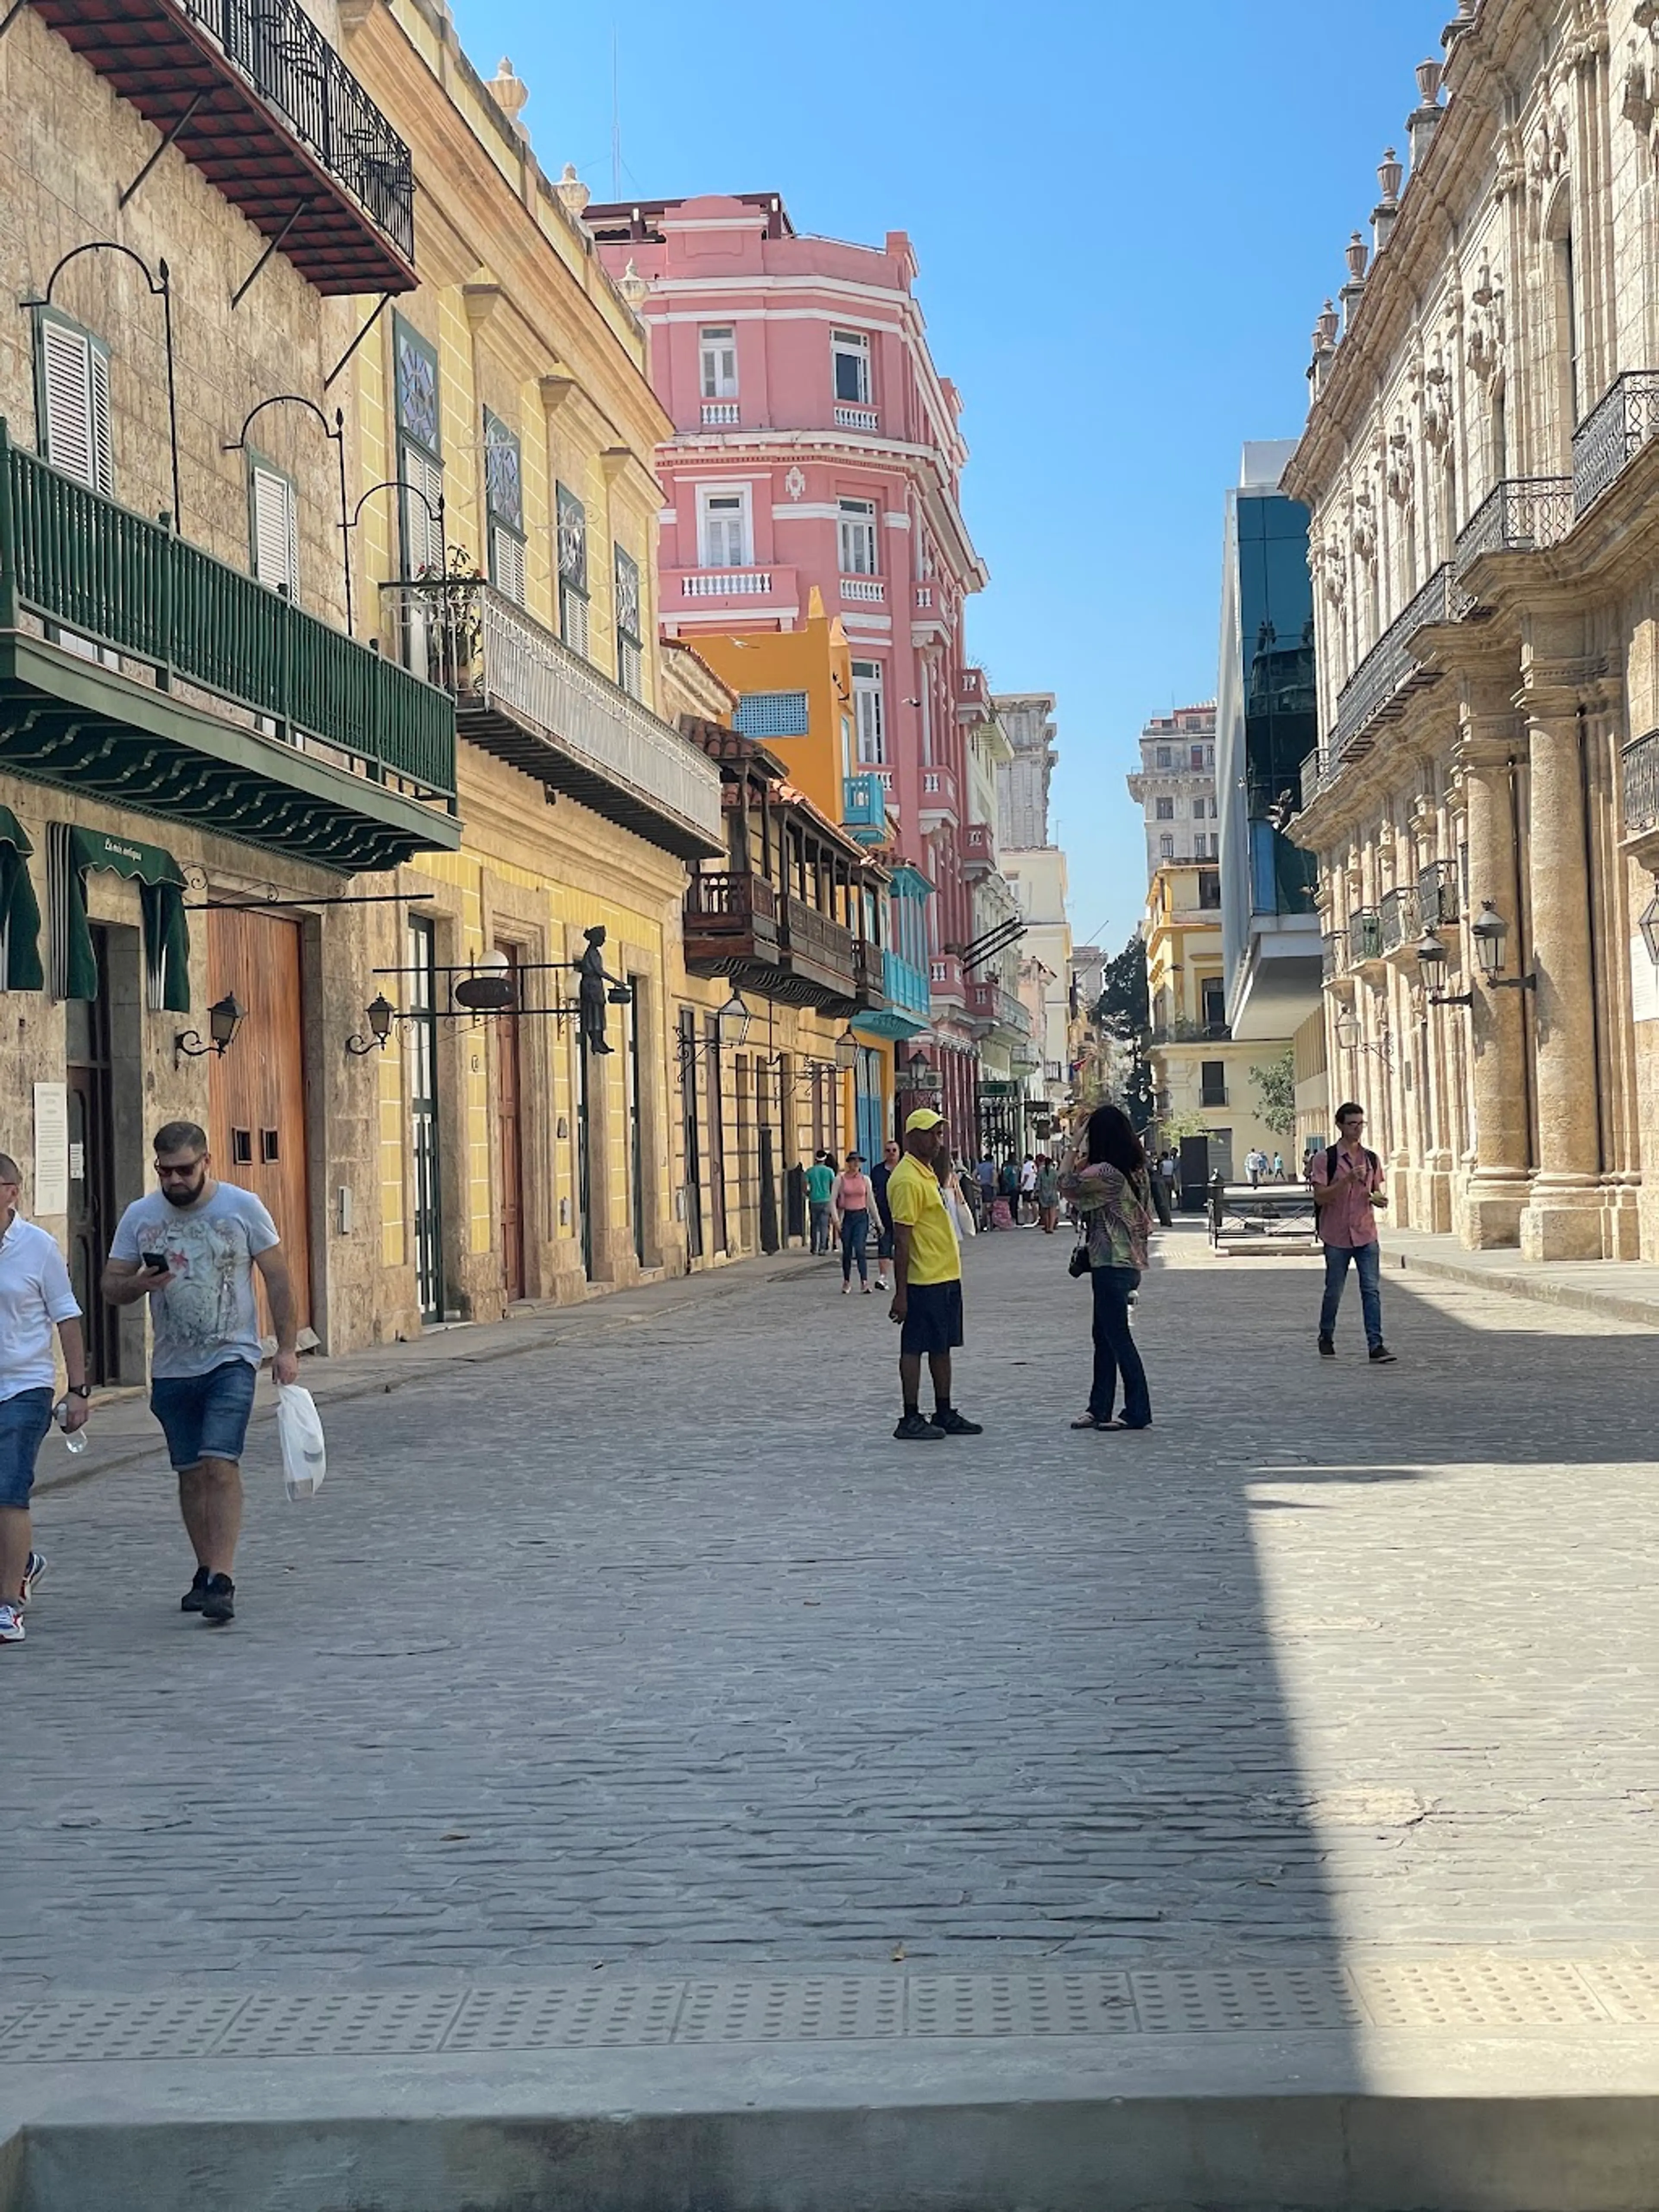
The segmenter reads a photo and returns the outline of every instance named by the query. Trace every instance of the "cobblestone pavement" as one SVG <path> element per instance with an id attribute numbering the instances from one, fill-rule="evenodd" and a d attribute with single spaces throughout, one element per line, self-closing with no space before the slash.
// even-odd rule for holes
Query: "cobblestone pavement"
<path id="1" fill-rule="evenodd" d="M 958 1401 L 988 1426 L 982 1440 L 904 1449 L 892 1442 L 894 1335 L 879 1298 L 842 1300 L 830 1265 L 461 1376 L 435 1370 L 331 1410 L 328 1486 L 310 1506 L 285 1504 L 268 1425 L 255 1431 L 239 1621 L 216 1632 L 176 1612 L 188 1566 L 161 1457 L 46 1498 L 37 1533 L 52 1563 L 22 1647 L 0 1651 L 10 1784 L 0 1817 L 0 1952 L 15 1990 L 508 1975 L 770 1964 L 1210 1962 L 1486 1948 L 1579 1958 L 1647 1949 L 1659 1936 L 1651 1445 L 1656 1335 L 1454 1283 L 1385 1281 L 1397 1368 L 1367 1367 L 1351 1288 L 1335 1363 L 1315 1358 L 1312 1262 L 1215 1262 L 1191 1231 L 1170 1237 L 1137 1311 L 1158 1424 L 1143 1437 L 1069 1433 L 1086 1381 L 1087 1291 L 1066 1279 L 1065 1244 L 1023 1232 L 973 1248 Z"/>

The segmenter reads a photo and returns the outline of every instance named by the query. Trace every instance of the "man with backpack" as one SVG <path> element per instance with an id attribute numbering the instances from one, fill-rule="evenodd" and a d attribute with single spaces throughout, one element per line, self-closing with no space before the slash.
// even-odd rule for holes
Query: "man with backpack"
<path id="1" fill-rule="evenodd" d="M 1307 1170 L 1315 1200 L 1318 1234 L 1324 1247 L 1325 1286 L 1319 1325 L 1318 1350 L 1322 1356 L 1334 1357 L 1334 1331 L 1350 1261 L 1358 1273 L 1364 1323 L 1372 1364 L 1392 1364 L 1396 1357 L 1386 1346 L 1382 1334 L 1380 1244 L 1374 1208 L 1386 1203 L 1381 1161 L 1361 1142 L 1365 1118 L 1362 1106 L 1348 1102 L 1339 1108 L 1336 1117 L 1337 1143 L 1310 1156 Z"/>

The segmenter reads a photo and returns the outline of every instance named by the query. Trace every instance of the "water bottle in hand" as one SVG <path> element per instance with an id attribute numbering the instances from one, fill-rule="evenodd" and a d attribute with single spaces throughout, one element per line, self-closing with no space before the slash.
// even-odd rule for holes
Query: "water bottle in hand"
<path id="1" fill-rule="evenodd" d="M 83 1454 L 87 1448 L 87 1437 L 83 1428 L 70 1433 L 67 1427 L 69 1401 L 65 1398 L 59 1401 L 54 1409 L 54 1419 L 63 1433 L 66 1449 L 73 1455 Z"/>

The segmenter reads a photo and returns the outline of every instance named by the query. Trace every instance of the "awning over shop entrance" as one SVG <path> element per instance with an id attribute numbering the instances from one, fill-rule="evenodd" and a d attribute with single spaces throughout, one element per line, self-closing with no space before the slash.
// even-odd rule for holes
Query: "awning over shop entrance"
<path id="1" fill-rule="evenodd" d="M 40 912 L 27 862 L 33 846 L 15 815 L 0 805 L 0 943 L 5 988 L 14 990 L 41 990 L 45 976 L 39 946 Z"/>
<path id="2" fill-rule="evenodd" d="M 177 861 L 164 849 L 90 830 L 55 823 L 49 829 L 49 881 L 52 900 L 54 995 L 63 999 L 89 1000 L 97 996 L 97 969 L 88 916 L 85 875 L 91 869 L 106 870 L 138 883 L 150 1006 L 179 1013 L 190 1011 L 189 928 L 183 905 L 185 878 Z"/>

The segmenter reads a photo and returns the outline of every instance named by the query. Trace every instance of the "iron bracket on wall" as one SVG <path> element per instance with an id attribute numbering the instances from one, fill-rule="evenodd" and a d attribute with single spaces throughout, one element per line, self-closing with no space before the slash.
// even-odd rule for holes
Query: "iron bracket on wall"
<path id="1" fill-rule="evenodd" d="M 247 276 L 232 295 L 229 307 L 234 313 L 246 294 L 271 258 L 283 246 L 295 226 L 309 210 L 310 201 L 301 198 L 277 233 L 267 243 Z"/>
<path id="2" fill-rule="evenodd" d="M 166 151 L 171 147 L 192 118 L 204 99 L 209 97 L 210 88 L 204 87 L 198 90 L 179 118 L 158 143 L 131 184 L 121 192 L 118 200 L 118 208 L 124 209 L 140 189 Z"/>
<path id="3" fill-rule="evenodd" d="M 325 392 L 341 374 L 395 295 L 389 291 L 383 294 L 378 303 L 343 356 L 324 380 L 323 388 Z"/>

